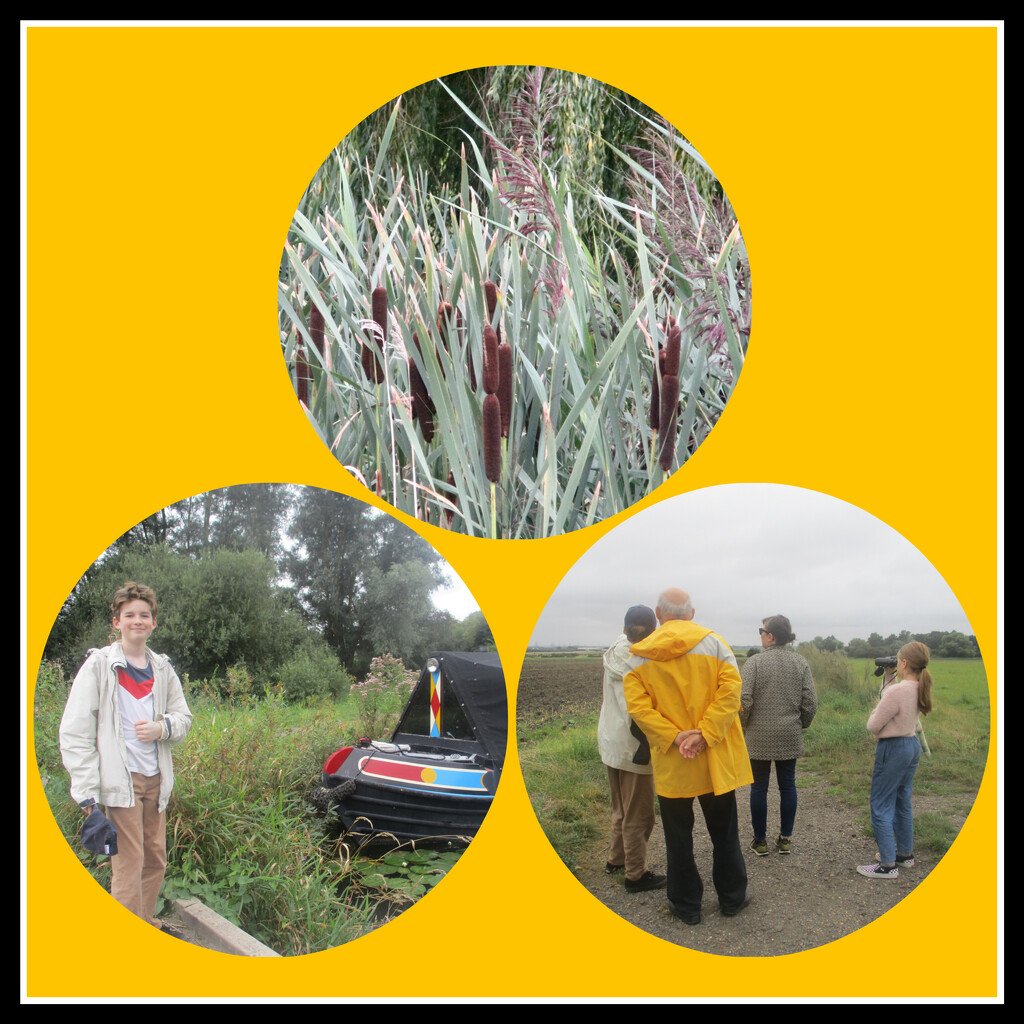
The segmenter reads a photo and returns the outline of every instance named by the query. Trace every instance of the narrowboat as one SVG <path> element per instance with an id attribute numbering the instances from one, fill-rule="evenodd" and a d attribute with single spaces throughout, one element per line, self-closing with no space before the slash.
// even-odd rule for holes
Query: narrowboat
<path id="1" fill-rule="evenodd" d="M 390 739 L 360 739 L 354 746 L 344 746 L 331 753 L 323 766 L 321 784 L 310 796 L 315 806 L 327 813 L 336 812 L 344 833 L 364 840 L 469 841 L 476 833 L 490 807 L 500 777 L 506 748 L 508 708 L 503 672 L 498 654 L 491 652 L 438 652 L 429 656 Z"/>

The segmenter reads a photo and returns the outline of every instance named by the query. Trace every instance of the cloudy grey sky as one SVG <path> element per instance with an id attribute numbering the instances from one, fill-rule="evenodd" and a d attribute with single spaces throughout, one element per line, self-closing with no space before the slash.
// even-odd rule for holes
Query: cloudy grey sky
<path id="1" fill-rule="evenodd" d="M 435 589 L 431 595 L 434 606 L 440 610 L 448 611 L 457 620 L 462 621 L 471 613 L 479 610 L 478 602 L 457 573 L 445 562 L 444 567 L 444 574 L 449 582 L 448 586 Z"/>
<path id="2" fill-rule="evenodd" d="M 624 611 L 633 604 L 654 606 L 661 590 L 679 586 L 692 594 L 696 621 L 712 628 L 737 647 L 757 646 L 760 621 L 771 613 L 789 616 L 798 642 L 832 634 L 845 643 L 875 632 L 950 630 L 973 632 L 954 594 L 924 556 L 892 528 L 855 506 L 814 491 L 772 484 L 736 484 L 707 488 L 668 499 L 632 517 L 599 540 L 566 575 L 548 603 L 532 635 L 531 645 L 608 645 L 621 631 Z"/>

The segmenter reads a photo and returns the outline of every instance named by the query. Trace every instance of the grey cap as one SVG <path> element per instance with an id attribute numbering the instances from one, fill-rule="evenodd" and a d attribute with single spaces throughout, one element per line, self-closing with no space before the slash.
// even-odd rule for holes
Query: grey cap
<path id="1" fill-rule="evenodd" d="M 657 627 L 657 620 L 655 612 L 649 607 L 641 605 L 637 605 L 628 609 L 625 615 L 624 627 L 640 626 L 650 631 Z"/>

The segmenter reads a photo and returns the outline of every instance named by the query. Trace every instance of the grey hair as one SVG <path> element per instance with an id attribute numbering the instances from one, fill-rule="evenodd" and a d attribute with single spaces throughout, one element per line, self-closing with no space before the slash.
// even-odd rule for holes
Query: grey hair
<path id="1" fill-rule="evenodd" d="M 667 596 L 670 591 L 665 591 L 658 597 L 657 609 L 660 614 L 661 619 L 678 619 L 687 620 L 693 617 L 693 606 L 691 598 L 687 595 L 685 602 L 678 604 L 671 601 Z"/>

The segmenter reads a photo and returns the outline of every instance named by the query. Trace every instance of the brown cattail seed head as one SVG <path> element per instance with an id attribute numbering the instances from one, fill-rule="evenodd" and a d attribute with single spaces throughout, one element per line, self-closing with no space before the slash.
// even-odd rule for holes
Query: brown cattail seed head
<path id="1" fill-rule="evenodd" d="M 300 337 L 297 343 L 296 352 L 296 390 L 299 401 L 308 407 L 309 403 L 309 385 L 311 378 L 310 368 L 306 358 L 304 347 Z"/>
<path id="2" fill-rule="evenodd" d="M 667 332 L 667 340 L 665 350 L 665 365 L 663 373 L 668 376 L 678 376 L 680 360 L 681 328 L 672 320 Z"/>
<path id="3" fill-rule="evenodd" d="M 410 356 L 409 361 L 409 371 L 413 418 L 419 422 L 424 439 L 428 444 L 432 439 L 434 432 L 433 414 L 435 410 L 422 377 L 414 360 Z M 415 332 L 412 339 L 419 350 L 419 341 Z"/>
<path id="4" fill-rule="evenodd" d="M 370 331 L 370 346 L 365 346 L 362 355 L 362 367 L 368 378 L 380 383 L 385 380 L 383 347 L 387 324 L 387 293 L 384 287 L 380 286 L 373 290 L 371 298 L 373 320 L 379 329 Z"/>
<path id="5" fill-rule="evenodd" d="M 663 471 L 667 472 L 671 467 L 675 445 L 675 429 L 679 398 L 679 382 L 677 376 L 668 375 L 662 378 L 660 410 L 660 429 L 661 443 L 659 463 Z"/>
<path id="6" fill-rule="evenodd" d="M 497 393 L 499 381 L 498 344 L 496 333 L 489 324 L 484 326 L 483 337 L 483 354 L 484 358 L 483 375 L 483 387 L 486 394 L 491 395 Z"/>
<path id="7" fill-rule="evenodd" d="M 500 407 L 498 397 L 494 394 L 487 394 L 484 399 L 483 406 L 483 427 L 484 461 L 485 475 L 490 482 L 496 483 L 500 477 L 501 463 L 501 436 Z"/>
<path id="8" fill-rule="evenodd" d="M 437 327 L 440 337 L 446 349 L 450 349 L 449 338 L 450 324 L 453 317 L 453 308 L 450 302 L 442 302 L 439 306 L 438 312 Z"/>
<path id="9" fill-rule="evenodd" d="M 665 351 L 659 343 L 658 354 L 658 367 L 652 373 L 651 405 L 649 419 L 649 423 L 652 430 L 657 430 L 660 423 L 660 396 L 659 373 L 663 377 L 665 373 Z"/>
<path id="10" fill-rule="evenodd" d="M 372 291 L 372 307 L 373 319 L 381 329 L 381 336 L 386 336 L 387 312 L 387 293 L 385 287 L 379 286 Z"/>
<path id="11" fill-rule="evenodd" d="M 509 437 L 513 391 L 513 355 L 511 347 L 507 342 L 501 342 L 498 347 L 499 379 L 497 393 L 499 400 L 501 416 L 501 435 L 505 438 Z"/>
<path id="12" fill-rule="evenodd" d="M 323 316 L 316 304 L 312 303 L 311 307 L 309 325 L 309 332 L 314 345 L 322 357 L 324 350 L 324 342 L 325 324 Z"/>

